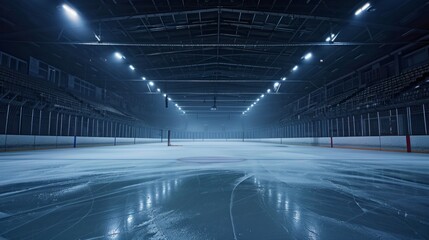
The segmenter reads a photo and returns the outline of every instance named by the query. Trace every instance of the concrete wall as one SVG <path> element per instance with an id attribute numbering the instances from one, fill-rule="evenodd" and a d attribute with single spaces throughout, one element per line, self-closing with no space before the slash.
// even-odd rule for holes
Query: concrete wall
<path id="1" fill-rule="evenodd" d="M 23 150 L 33 149 L 52 148 L 70 148 L 74 147 L 75 140 L 75 136 L 46 136 L 24 135 L 0 135 L 0 151 Z M 156 138 L 120 138 L 106 137 L 76 137 L 76 147 L 111 145 L 140 144 L 145 143 L 153 143 L 160 142 L 160 139 Z"/>

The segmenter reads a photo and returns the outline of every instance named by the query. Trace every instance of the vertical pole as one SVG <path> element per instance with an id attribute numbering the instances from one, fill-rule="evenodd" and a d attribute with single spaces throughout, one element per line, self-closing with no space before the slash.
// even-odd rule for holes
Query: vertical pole
<path id="1" fill-rule="evenodd" d="M 93 119 L 92 122 L 92 127 L 91 136 L 94 137 L 95 133 L 95 119 Z"/>
<path id="2" fill-rule="evenodd" d="M 70 136 L 71 124 L 71 116 L 69 113 L 68 121 L 68 125 L 67 136 Z"/>
<path id="3" fill-rule="evenodd" d="M 377 112 L 377 116 L 378 128 L 378 136 L 381 136 L 381 128 L 379 112 Z"/>
<path id="4" fill-rule="evenodd" d="M 31 135 L 33 135 L 33 130 L 34 116 L 34 107 L 32 110 L 31 119 L 30 134 Z"/>
<path id="5" fill-rule="evenodd" d="M 371 132 L 370 117 L 370 113 L 368 113 L 368 136 L 371 136 Z"/>
<path id="6" fill-rule="evenodd" d="M 75 116 L 74 123 L 74 135 L 76 139 L 77 131 L 77 116 Z"/>
<path id="7" fill-rule="evenodd" d="M 90 133 L 89 135 L 90 129 L 89 131 L 90 127 L 90 119 L 88 116 L 87 121 L 87 132 L 88 133 L 85 135 L 89 137 Z"/>
<path id="8" fill-rule="evenodd" d="M 10 112 L 10 104 L 8 104 L 7 109 L 5 123 L 5 135 L 7 135 L 8 131 L 9 114 Z"/>
<path id="9" fill-rule="evenodd" d="M 397 133 L 398 137 L 400 135 L 399 126 L 399 120 L 398 109 L 397 108 L 395 109 L 396 113 L 396 121 Z"/>
<path id="10" fill-rule="evenodd" d="M 350 118 L 348 115 L 347 119 L 348 131 L 348 136 L 351 136 L 350 127 Z"/>
<path id="11" fill-rule="evenodd" d="M 38 134 L 41 135 L 41 127 L 42 115 L 42 111 L 40 108 L 39 113 L 39 123 L 38 130 Z"/>
<path id="12" fill-rule="evenodd" d="M 423 104 L 423 115 L 424 125 L 425 135 L 428 135 L 427 122 L 426 115 L 425 104 Z"/>
<path id="13" fill-rule="evenodd" d="M 85 117 L 81 116 L 81 125 L 80 132 L 80 136 L 84 136 L 83 132 L 83 128 L 84 118 Z"/>
<path id="14" fill-rule="evenodd" d="M 55 136 L 58 136 L 58 130 L 59 118 L 59 114 L 57 111 L 56 119 L 55 134 Z"/>
<path id="15" fill-rule="evenodd" d="M 21 104 L 20 109 L 19 123 L 19 127 L 18 134 L 21 135 L 22 127 L 22 119 L 23 111 L 23 107 Z"/>
<path id="16" fill-rule="evenodd" d="M 356 127 L 355 122 L 355 118 L 354 114 L 352 118 L 353 122 L 353 136 L 356 136 Z"/>
<path id="17" fill-rule="evenodd" d="M 410 135 L 408 134 L 406 134 L 406 145 L 407 151 L 409 154 L 412 150 L 411 151 L 411 146 Z"/>
<path id="18" fill-rule="evenodd" d="M 168 130 L 168 146 L 171 146 L 171 130 Z"/>
<path id="19" fill-rule="evenodd" d="M 410 107 L 407 107 L 408 119 L 407 117 L 408 129 L 408 134 L 410 135 L 414 134 L 412 132 L 412 120 L 411 111 Z"/>
<path id="20" fill-rule="evenodd" d="M 48 136 L 52 135 L 51 134 L 51 119 L 52 121 L 51 117 L 52 113 L 50 110 L 49 112 L 48 127 Z"/>
<path id="21" fill-rule="evenodd" d="M 60 136 L 62 136 L 63 126 L 63 118 L 64 114 L 61 114 L 60 127 Z"/>
<path id="22" fill-rule="evenodd" d="M 338 118 L 336 118 L 337 126 L 337 137 L 341 136 L 340 135 L 340 128 L 338 122 Z"/>
<path id="23" fill-rule="evenodd" d="M 364 125 L 363 116 L 361 113 L 361 136 L 364 136 Z"/>
<path id="24" fill-rule="evenodd" d="M 96 126 L 96 137 L 100 136 L 99 135 L 99 119 L 97 119 Z"/>
<path id="25" fill-rule="evenodd" d="M 113 129 L 113 125 L 111 121 L 110 121 L 106 124 L 110 125 L 107 135 L 108 137 L 112 137 Z"/>

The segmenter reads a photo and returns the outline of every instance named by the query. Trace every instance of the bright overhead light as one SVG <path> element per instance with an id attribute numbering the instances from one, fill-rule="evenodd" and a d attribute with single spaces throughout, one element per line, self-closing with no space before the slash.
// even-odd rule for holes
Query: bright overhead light
<path id="1" fill-rule="evenodd" d="M 157 92 L 161 92 L 161 89 L 159 88 L 157 88 Z"/>
<path id="2" fill-rule="evenodd" d="M 125 59 L 125 58 L 121 53 L 117 52 L 114 53 L 115 58 L 119 59 L 117 60 Z"/>
<path id="3" fill-rule="evenodd" d="M 178 104 L 176 102 L 175 106 L 178 107 Z"/>
<path id="4" fill-rule="evenodd" d="M 144 77 L 140 78 L 145 81 L 147 79 Z"/>
<path id="5" fill-rule="evenodd" d="M 284 81 L 288 79 L 286 77 L 282 77 L 281 80 Z"/>
<path id="6" fill-rule="evenodd" d="M 242 115 L 246 114 L 244 113 L 246 112 L 242 112 Z"/>
<path id="7" fill-rule="evenodd" d="M 296 71 L 298 69 L 298 65 L 295 65 L 292 70 L 292 71 Z"/>
<path id="8" fill-rule="evenodd" d="M 178 109 L 181 110 L 182 110 L 180 106 Z"/>
<path id="9" fill-rule="evenodd" d="M 129 67 L 133 72 L 135 69 L 136 68 L 132 65 L 129 65 Z"/>
<path id="10" fill-rule="evenodd" d="M 280 87 L 278 86 L 281 85 L 277 82 L 274 83 L 274 88 Z"/>
<path id="11" fill-rule="evenodd" d="M 259 98 L 255 100 L 258 102 L 261 100 Z"/>
<path id="12" fill-rule="evenodd" d="M 251 109 L 254 105 L 255 104 L 251 104 L 250 108 L 251 106 Z"/>
<path id="13" fill-rule="evenodd" d="M 331 32 L 330 36 L 327 37 L 325 41 L 328 42 L 334 42 L 334 41 L 337 37 L 337 35 L 336 35 L 332 33 Z"/>
<path id="14" fill-rule="evenodd" d="M 312 58 L 312 53 L 307 53 L 303 58 L 306 60 L 308 60 Z"/>
<path id="15" fill-rule="evenodd" d="M 150 86 L 154 86 L 154 84 L 151 80 L 149 83 Z"/>
<path id="16" fill-rule="evenodd" d="M 355 13 L 356 16 L 361 14 L 363 12 L 369 9 L 371 5 L 369 4 L 371 3 L 366 3 L 365 5 L 358 9 Z"/>
<path id="17" fill-rule="evenodd" d="M 187 114 L 185 113 L 187 112 L 183 111 L 182 110 L 183 114 Z"/>
<path id="18" fill-rule="evenodd" d="M 267 93 L 270 93 L 271 91 L 271 89 L 267 89 Z"/>
<path id="19" fill-rule="evenodd" d="M 168 95 L 164 94 L 162 95 L 165 97 Z"/>
<path id="20" fill-rule="evenodd" d="M 247 108 L 247 111 L 250 111 L 250 108 Z"/>
<path id="21" fill-rule="evenodd" d="M 265 95 L 263 94 L 262 93 L 261 98 L 264 98 Z"/>
<path id="22" fill-rule="evenodd" d="M 79 17 L 79 16 L 75 9 L 74 9 L 68 5 L 67 4 L 63 4 L 62 7 L 67 15 L 73 20 L 77 20 Z"/>
<path id="23" fill-rule="evenodd" d="M 173 99 L 169 98 L 167 99 L 170 101 Z"/>

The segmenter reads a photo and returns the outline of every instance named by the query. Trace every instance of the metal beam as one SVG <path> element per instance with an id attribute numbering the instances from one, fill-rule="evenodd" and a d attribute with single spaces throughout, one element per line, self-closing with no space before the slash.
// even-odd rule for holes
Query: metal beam
<path id="1" fill-rule="evenodd" d="M 347 23 L 351 24 L 365 27 L 370 26 L 385 29 L 408 30 L 412 29 L 416 31 L 429 32 L 429 29 L 423 29 L 404 27 L 398 25 L 394 25 L 382 24 L 357 20 L 353 20 L 353 18 L 346 18 L 346 19 L 335 17 L 321 16 L 317 16 L 309 14 L 301 14 L 280 12 L 266 11 L 248 10 L 240 9 L 226 8 L 218 6 L 212 8 L 183 11 L 179 11 L 159 13 L 138 14 L 132 15 L 94 19 L 93 19 L 88 22 L 106 22 L 128 20 L 155 17 L 160 17 L 176 15 L 185 15 L 195 13 L 206 13 L 210 12 L 231 13 L 246 14 L 261 15 L 268 16 L 266 15 L 281 17 L 286 17 L 294 19 L 302 19 L 324 21 L 330 22 Z"/>
<path id="2" fill-rule="evenodd" d="M 278 67 L 271 67 L 260 65 L 239 64 L 234 63 L 214 62 L 210 62 L 212 63 L 191 64 L 183 65 L 171 66 L 167 67 L 149 68 L 145 69 L 145 71 L 161 70 L 165 70 L 181 68 L 200 67 L 210 66 L 214 65 L 215 66 L 221 65 L 225 66 L 242 67 L 258 68 L 269 69 L 282 69 Z"/>
<path id="3" fill-rule="evenodd" d="M 172 93 L 168 93 L 169 96 L 176 95 L 238 95 L 260 95 L 264 92 L 174 92 Z M 162 96 L 163 95 L 157 92 L 141 92 L 137 93 L 131 92 L 116 92 L 118 93 L 122 93 L 130 95 L 158 95 Z M 301 95 L 306 93 L 290 93 L 280 92 L 274 93 L 272 92 L 268 94 L 271 95 Z"/>
<path id="4" fill-rule="evenodd" d="M 220 47 L 225 48 L 229 47 L 238 48 L 274 48 L 297 47 L 326 46 L 377 46 L 413 44 L 418 44 L 425 45 L 429 44 L 429 41 L 412 41 L 390 42 L 333 42 L 335 43 L 327 42 L 302 42 L 280 43 L 143 43 L 121 42 L 87 42 L 69 41 L 65 42 L 33 41 L 9 40 L 0 40 L 0 42 L 5 43 L 19 43 L 30 44 L 34 43 L 42 45 L 68 45 L 99 46 L 97 47 L 106 46 L 113 46 L 136 47 L 169 47 L 167 48 L 176 47 L 184 48 L 187 47 L 191 48 L 194 47 Z"/>

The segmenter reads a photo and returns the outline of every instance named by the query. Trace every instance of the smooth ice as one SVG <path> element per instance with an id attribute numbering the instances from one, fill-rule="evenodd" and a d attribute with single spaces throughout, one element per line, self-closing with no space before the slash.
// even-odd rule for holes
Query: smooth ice
<path id="1" fill-rule="evenodd" d="M 166 143 L 121 146 L 0 153 L 0 239 L 212 239 L 429 239 L 429 155 L 280 145 L 259 143 L 219 142 L 190 142 L 167 148 Z"/>

